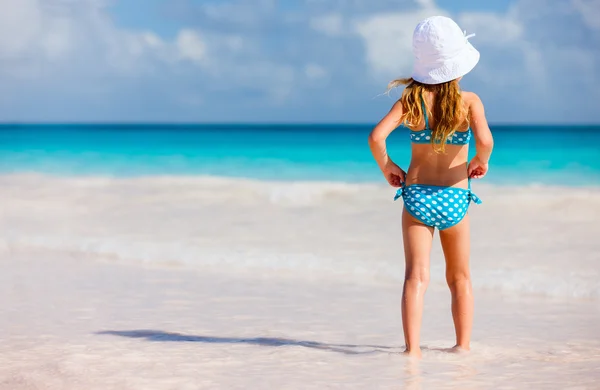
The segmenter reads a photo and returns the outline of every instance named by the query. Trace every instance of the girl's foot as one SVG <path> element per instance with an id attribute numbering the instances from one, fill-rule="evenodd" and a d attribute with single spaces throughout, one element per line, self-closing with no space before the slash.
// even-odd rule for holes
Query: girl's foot
<path id="1" fill-rule="evenodd" d="M 422 357 L 421 349 L 419 348 L 417 349 L 411 349 L 413 350 L 406 349 L 403 353 L 408 356 L 414 358 L 421 359 Z"/>
<path id="2" fill-rule="evenodd" d="M 467 353 L 470 351 L 470 347 L 463 347 L 459 345 L 455 345 L 455 346 L 451 348 L 449 352 L 454 353 Z"/>

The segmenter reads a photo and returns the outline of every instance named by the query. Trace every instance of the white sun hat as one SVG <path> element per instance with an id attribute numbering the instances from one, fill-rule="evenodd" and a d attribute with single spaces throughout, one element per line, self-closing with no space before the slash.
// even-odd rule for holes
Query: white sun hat
<path id="1" fill-rule="evenodd" d="M 413 52 L 415 59 L 412 77 L 416 81 L 426 84 L 439 84 L 451 81 L 467 74 L 476 66 L 480 58 L 480 54 L 467 39 L 475 35 L 466 35 L 452 19 L 442 16 L 434 16 L 424 20 L 418 24 L 413 33 Z"/>

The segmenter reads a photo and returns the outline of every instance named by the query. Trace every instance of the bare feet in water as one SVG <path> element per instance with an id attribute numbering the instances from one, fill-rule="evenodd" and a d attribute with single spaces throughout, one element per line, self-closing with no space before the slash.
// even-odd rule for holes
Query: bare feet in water
<path id="1" fill-rule="evenodd" d="M 449 352 L 454 353 L 467 353 L 471 350 L 470 349 L 469 347 L 462 347 L 458 345 L 453 346 L 455 347 L 450 348 Z"/>
<path id="2" fill-rule="evenodd" d="M 458 345 L 455 345 L 453 348 L 438 349 L 438 351 L 448 352 L 447 353 L 465 354 L 471 351 L 469 347 L 462 347 Z M 422 358 L 422 353 L 420 348 L 418 349 L 411 350 L 405 349 L 403 353 L 404 354 L 410 357 L 420 359 Z"/>
<path id="3" fill-rule="evenodd" d="M 421 359 L 422 357 L 421 349 L 419 348 L 420 349 L 410 350 L 406 349 L 403 353 L 408 356 L 414 358 Z"/>

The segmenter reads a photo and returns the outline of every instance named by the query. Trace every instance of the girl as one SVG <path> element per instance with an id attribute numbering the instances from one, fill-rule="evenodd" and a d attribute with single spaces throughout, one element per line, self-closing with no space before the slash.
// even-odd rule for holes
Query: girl
<path id="1" fill-rule="evenodd" d="M 469 351 L 473 316 L 473 302 L 469 266 L 469 220 L 467 212 L 470 202 L 481 203 L 478 197 L 470 191 L 470 179 L 484 177 L 488 170 L 488 163 L 493 147 L 493 139 L 486 120 L 482 102 L 475 93 L 460 91 L 459 80 L 473 69 L 479 60 L 479 53 L 454 21 L 445 17 L 435 16 L 418 23 L 413 35 L 414 70 L 411 78 L 396 80 L 390 83 L 388 90 L 403 84 L 407 85 L 400 99 L 369 135 L 369 144 L 374 157 L 390 185 L 399 188 L 395 199 L 402 197 L 404 204 L 402 219 L 403 237 L 406 267 L 402 301 L 402 318 L 407 354 L 421 357 L 419 341 L 424 295 L 429 279 L 429 260 L 434 230 L 438 228 L 446 263 L 446 279 L 452 295 L 452 312 L 456 334 L 455 351 Z M 407 173 L 392 161 L 386 152 L 386 137 L 401 124 L 409 128 L 412 147 L 412 157 Z M 473 135 L 475 139 L 476 155 L 467 165 L 469 141 Z"/>

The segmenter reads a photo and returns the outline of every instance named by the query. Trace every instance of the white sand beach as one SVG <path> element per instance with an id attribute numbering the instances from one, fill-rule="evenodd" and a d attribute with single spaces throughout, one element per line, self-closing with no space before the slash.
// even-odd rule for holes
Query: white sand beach
<path id="1" fill-rule="evenodd" d="M 470 209 L 472 232 L 472 271 L 476 302 L 472 352 L 462 356 L 443 351 L 454 343 L 449 294 L 444 284 L 444 267 L 439 242 L 434 244 L 422 335 L 424 358 L 417 362 L 404 357 L 400 311 L 403 265 L 399 202 L 392 202 L 394 190 L 382 185 L 327 183 L 277 183 L 234 179 L 187 177 L 109 178 L 64 178 L 36 175 L 6 175 L 0 176 L 0 355 L 0 389 L 329 389 L 598 389 L 600 381 L 600 249 L 597 221 L 600 210 L 600 188 L 496 187 L 474 182 L 473 189 L 485 202 Z"/>

